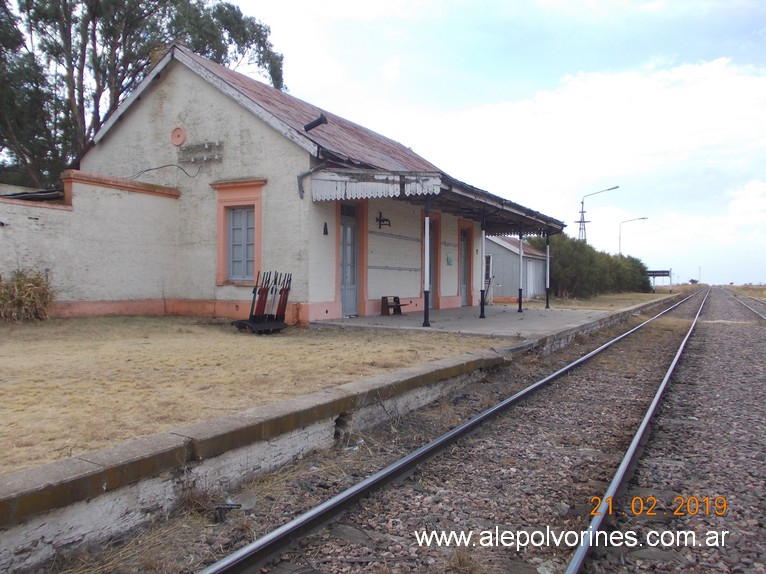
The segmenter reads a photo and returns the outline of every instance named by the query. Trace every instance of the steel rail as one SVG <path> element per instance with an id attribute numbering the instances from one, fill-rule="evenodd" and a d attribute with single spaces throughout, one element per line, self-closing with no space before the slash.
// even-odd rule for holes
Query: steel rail
<path id="1" fill-rule="evenodd" d="M 739 297 L 735 294 L 733 292 L 729 291 L 730 294 L 733 298 L 735 300 L 745 307 L 751 311 L 763 320 L 766 320 L 766 316 L 761 313 L 746 303 Z M 752 299 L 762 304 L 766 304 L 766 302 L 748 295 L 743 296 Z"/>
<path id="2" fill-rule="evenodd" d="M 591 542 L 600 528 L 608 513 L 608 504 L 607 499 L 614 499 L 627 476 L 638 454 L 639 449 L 643 443 L 649 425 L 660 403 L 662 396 L 691 335 L 695 328 L 710 291 L 709 287 L 704 298 L 688 331 L 677 351 L 673 360 L 655 394 L 654 398 L 647 411 L 609 486 L 601 499 L 601 502 L 587 529 L 587 536 L 581 535 L 581 542 L 568 565 L 565 574 L 578 574 L 591 548 Z"/>
<path id="3" fill-rule="evenodd" d="M 381 487 L 410 473 L 419 465 L 433 458 L 448 446 L 475 430 L 480 425 L 554 380 L 560 377 L 700 293 L 702 289 L 690 295 L 647 320 L 555 372 L 536 382 L 458 426 L 353 486 L 349 488 L 202 570 L 198 574 L 253 574 L 291 544 L 310 532 L 328 522 L 353 503 Z"/>

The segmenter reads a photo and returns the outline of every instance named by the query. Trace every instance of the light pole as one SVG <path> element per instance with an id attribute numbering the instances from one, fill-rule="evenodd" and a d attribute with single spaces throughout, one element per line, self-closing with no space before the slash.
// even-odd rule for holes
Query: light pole
<path id="1" fill-rule="evenodd" d="M 581 202 L 580 219 L 578 222 L 580 224 L 579 231 L 579 235 L 578 239 L 587 242 L 586 238 L 586 234 L 585 223 L 587 223 L 584 219 L 584 199 L 587 197 L 608 191 L 614 190 L 619 188 L 619 186 L 614 186 L 607 189 L 601 190 L 593 193 L 587 194 L 582 198 Z"/>
<path id="2" fill-rule="evenodd" d="M 621 254 L 621 227 L 623 223 L 634 221 L 642 220 L 646 220 L 649 218 L 647 217 L 638 217 L 640 218 L 628 219 L 630 220 L 621 221 L 619 225 L 618 246 L 618 252 L 620 256 Z"/>

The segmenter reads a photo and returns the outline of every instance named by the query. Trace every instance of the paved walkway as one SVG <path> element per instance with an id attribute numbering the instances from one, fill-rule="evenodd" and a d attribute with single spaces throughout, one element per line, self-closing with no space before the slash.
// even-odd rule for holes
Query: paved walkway
<path id="1" fill-rule="evenodd" d="M 535 339 L 586 325 L 624 309 L 606 310 L 528 308 L 519 313 L 517 304 L 511 305 L 494 305 L 485 307 L 485 318 L 479 318 L 480 311 L 479 307 L 465 307 L 457 309 L 430 310 L 430 327 L 423 327 L 423 312 L 409 312 L 401 315 L 356 317 L 337 320 L 316 322 L 315 325 L 379 328 L 426 330 L 511 338 Z"/>

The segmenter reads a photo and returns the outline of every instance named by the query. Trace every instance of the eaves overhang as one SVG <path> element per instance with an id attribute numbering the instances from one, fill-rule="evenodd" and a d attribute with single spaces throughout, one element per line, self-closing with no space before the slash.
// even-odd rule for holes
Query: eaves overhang
<path id="1" fill-rule="evenodd" d="M 500 197 L 458 181 L 441 172 L 401 172 L 359 169 L 323 169 L 311 174 L 312 200 L 317 201 L 334 201 L 385 198 L 405 201 L 482 224 L 486 234 L 523 236 L 532 235 L 553 235 L 563 232 L 565 223 Z"/>
<path id="2" fill-rule="evenodd" d="M 434 196 L 441 193 L 441 174 L 434 172 L 400 172 L 376 170 L 343 169 L 319 170 L 311 176 L 312 200 L 319 201 L 354 200 L 379 198 L 404 199 L 415 196 Z"/>
<path id="3" fill-rule="evenodd" d="M 562 233 L 565 226 L 563 222 L 521 205 L 464 183 L 445 175 L 442 181 L 443 190 L 433 207 L 470 220 L 482 222 L 486 235 L 542 236 Z"/>

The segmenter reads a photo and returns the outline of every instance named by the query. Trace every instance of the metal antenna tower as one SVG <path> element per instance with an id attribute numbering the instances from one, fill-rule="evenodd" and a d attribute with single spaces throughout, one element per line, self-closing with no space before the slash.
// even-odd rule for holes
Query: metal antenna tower
<path id="1" fill-rule="evenodd" d="M 580 224 L 579 230 L 579 234 L 578 239 L 587 243 L 586 232 L 585 224 L 589 222 L 585 220 L 584 199 L 587 197 L 608 191 L 614 190 L 619 188 L 619 186 L 613 186 L 613 187 L 588 194 L 584 195 L 581 201 L 580 220 L 576 222 Z"/>

